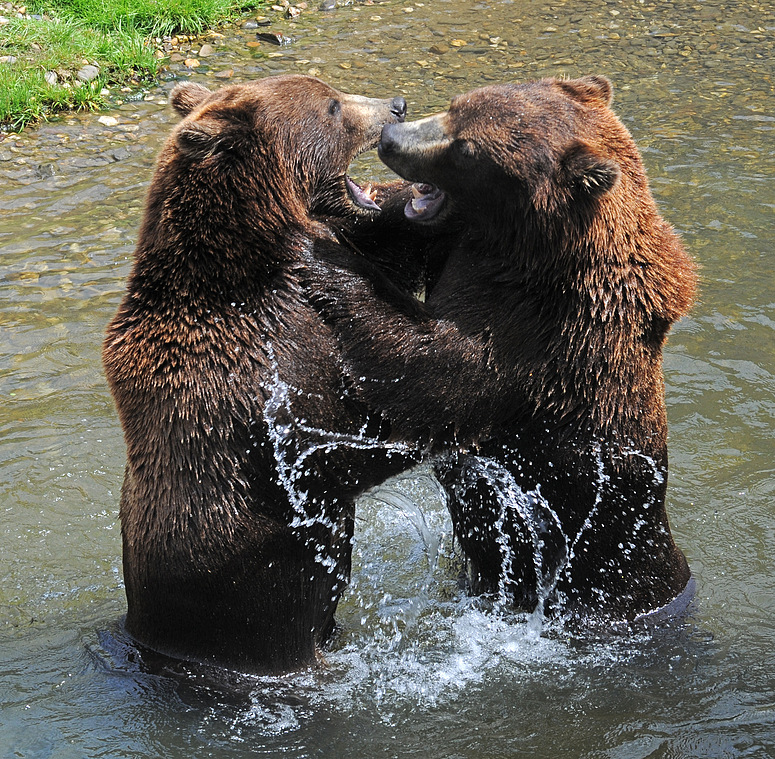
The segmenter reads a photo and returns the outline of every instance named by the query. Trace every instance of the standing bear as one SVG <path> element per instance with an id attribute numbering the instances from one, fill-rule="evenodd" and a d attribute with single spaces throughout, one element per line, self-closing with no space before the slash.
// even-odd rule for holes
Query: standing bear
<path id="1" fill-rule="evenodd" d="M 103 362 L 125 435 L 127 462 L 120 506 L 128 632 L 141 644 L 165 655 L 257 673 L 283 671 L 309 664 L 332 630 L 336 603 L 349 576 L 355 495 L 405 467 L 413 456 L 405 446 L 383 447 L 384 425 L 349 391 L 340 366 L 336 338 L 307 300 L 299 280 L 315 245 L 323 241 L 336 249 L 339 228 L 327 223 L 326 210 L 335 209 L 355 229 L 362 220 L 369 235 L 378 237 L 378 204 L 346 175 L 348 165 L 359 152 L 375 147 L 384 124 L 403 121 L 406 105 L 402 98 L 378 100 L 343 94 L 312 77 L 283 75 L 212 92 L 192 83 L 178 85 L 171 94 L 172 105 L 184 117 L 160 151 L 126 293 L 106 333 Z M 415 287 L 421 272 L 417 260 L 381 261 L 399 290 Z M 406 250 L 391 222 L 392 243 L 377 252 Z"/>
<path id="2" fill-rule="evenodd" d="M 423 304 L 396 291 L 365 263 L 334 249 L 319 248 L 320 267 L 311 278 L 315 302 L 336 330 L 352 375 L 359 378 L 359 397 L 385 414 L 396 434 L 454 450 L 436 463 L 436 473 L 446 491 L 456 536 L 466 556 L 473 591 L 494 593 L 521 609 L 550 611 L 585 625 L 622 623 L 665 607 L 691 586 L 689 568 L 672 537 L 665 508 L 668 460 L 662 350 L 670 326 L 689 310 L 695 287 L 694 266 L 671 227 L 661 218 L 651 194 L 642 162 L 631 136 L 611 110 L 612 88 L 607 78 L 592 76 L 574 80 L 549 79 L 525 84 L 488 86 L 454 98 L 448 111 L 415 122 L 385 126 L 379 148 L 381 159 L 405 179 L 418 183 L 405 214 L 426 230 L 457 228 L 461 231 Z"/>

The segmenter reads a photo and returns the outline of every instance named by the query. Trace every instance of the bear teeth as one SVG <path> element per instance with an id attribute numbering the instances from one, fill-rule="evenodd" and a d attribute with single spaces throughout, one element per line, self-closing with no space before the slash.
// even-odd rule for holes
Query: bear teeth
<path id="1" fill-rule="evenodd" d="M 438 214 L 445 202 L 445 193 L 433 184 L 425 183 L 416 183 L 411 186 L 412 197 L 409 200 L 405 208 L 405 214 L 408 218 L 416 220 L 423 216 L 423 220 L 434 217 Z"/>
<path id="2" fill-rule="evenodd" d="M 362 189 L 363 194 L 370 200 L 375 203 L 377 194 L 377 189 L 372 187 L 371 182 Z"/>
<path id="3" fill-rule="evenodd" d="M 425 183 L 417 183 L 412 185 L 411 190 L 413 194 L 414 198 L 419 199 L 425 196 L 433 193 L 436 188 L 433 185 Z"/>
<path id="4" fill-rule="evenodd" d="M 377 192 L 370 183 L 363 189 L 347 176 L 345 176 L 346 185 L 355 204 L 363 208 L 370 209 L 380 210 L 380 206 L 375 201 Z"/>

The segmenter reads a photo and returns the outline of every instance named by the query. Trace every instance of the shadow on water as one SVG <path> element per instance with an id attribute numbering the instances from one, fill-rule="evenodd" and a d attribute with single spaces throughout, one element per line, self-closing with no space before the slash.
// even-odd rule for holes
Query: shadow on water
<path id="1" fill-rule="evenodd" d="M 255 30 L 234 27 L 195 72 L 173 62 L 168 74 L 209 84 L 241 81 L 274 73 L 315 73 L 345 91 L 406 97 L 411 118 L 445 107 L 451 96 L 487 82 L 602 73 L 615 82 L 615 107 L 643 152 L 657 202 L 701 264 L 701 294 L 693 313 L 673 330 L 665 357 L 671 463 L 667 505 L 673 531 L 697 578 L 697 596 L 688 618 L 619 636 L 579 637 L 552 623 L 509 613 L 495 599 L 471 598 L 463 590 L 448 516 L 428 474 L 421 470 L 369 494 L 359 502 L 352 582 L 339 607 L 340 633 L 318 668 L 281 678 L 223 680 L 217 673 L 143 666 L 116 622 L 124 613 L 117 506 L 124 461 L 121 433 L 99 364 L 102 333 L 123 291 L 155 154 L 174 121 L 165 99 L 173 79 L 136 102 L 116 103 L 114 127 L 98 123 L 98 114 L 73 115 L 0 143 L 0 706 L 0 757 L 186 756 L 395 757 L 771 757 L 775 751 L 775 609 L 773 421 L 775 417 L 775 307 L 772 284 L 775 200 L 772 103 L 775 15 L 771 6 L 749 3 L 460 2 L 389 2 L 275 20 L 271 29 L 296 39 L 287 48 L 256 44 Z M 357 173 L 385 178 L 390 173 L 371 155 L 358 160 Z M 553 525 L 539 498 L 526 495 L 519 507 Z M 551 586 L 554 568 L 536 567 L 537 582 Z"/>

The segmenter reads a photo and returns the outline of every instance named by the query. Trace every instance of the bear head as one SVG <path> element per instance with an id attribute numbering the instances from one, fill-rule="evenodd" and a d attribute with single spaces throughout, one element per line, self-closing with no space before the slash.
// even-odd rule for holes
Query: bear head
<path id="1" fill-rule="evenodd" d="M 177 182 L 190 186 L 200 181 L 223 198 L 223 212 L 228 213 L 235 198 L 249 207 L 256 202 L 259 207 L 253 210 L 263 218 L 278 216 L 284 223 L 334 211 L 359 214 L 379 210 L 372 197 L 347 176 L 348 165 L 360 153 L 376 146 L 385 123 L 403 121 L 407 109 L 403 98 L 375 99 L 342 93 L 314 77 L 289 74 L 226 87 L 214 92 L 192 82 L 178 84 L 171 92 L 171 104 L 184 119 L 175 130 L 160 160 L 160 166 L 177 167 L 168 171 Z"/>
<path id="2" fill-rule="evenodd" d="M 640 163 L 627 132 L 608 107 L 612 98 L 612 86 L 605 77 L 590 76 L 574 80 L 545 79 L 537 82 L 486 86 L 453 98 L 448 111 L 406 124 L 385 126 L 379 148 L 380 158 L 391 168 L 409 181 L 420 183 L 405 211 L 408 218 L 421 222 L 442 218 L 451 211 L 471 222 L 501 216 L 526 218 L 535 213 L 545 221 L 553 215 L 565 215 L 571 203 L 576 209 L 616 188 L 624 171 L 631 173 Z"/>

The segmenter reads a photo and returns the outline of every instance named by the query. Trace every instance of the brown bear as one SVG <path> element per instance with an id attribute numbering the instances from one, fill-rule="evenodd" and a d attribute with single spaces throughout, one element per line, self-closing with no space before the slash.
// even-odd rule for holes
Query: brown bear
<path id="1" fill-rule="evenodd" d="M 667 459 L 662 350 L 670 325 L 689 310 L 695 287 L 695 268 L 674 232 L 658 213 L 634 140 L 610 108 L 613 90 L 607 78 L 592 76 L 574 80 L 547 79 L 531 83 L 488 86 L 454 98 L 448 111 L 415 122 L 385 126 L 379 148 L 381 159 L 405 179 L 418 183 L 405 214 L 425 228 L 458 229 L 459 234 L 438 277 L 430 283 L 425 304 L 400 294 L 364 261 L 322 246 L 319 251 L 320 268 L 309 277 L 315 302 L 334 327 L 364 402 L 383 411 L 397 435 L 454 449 L 436 464 L 436 473 L 446 491 L 457 538 L 466 556 L 473 590 L 494 593 L 521 609 L 551 611 L 584 624 L 626 622 L 664 607 L 691 587 L 689 567 L 672 538 L 665 508 Z"/>
<path id="2" fill-rule="evenodd" d="M 120 506 L 128 632 L 143 646 L 169 656 L 256 673 L 283 671 L 309 664 L 332 630 L 334 610 L 349 573 L 355 495 L 406 466 L 414 454 L 404 446 L 383 447 L 383 423 L 350 393 L 340 367 L 336 338 L 305 298 L 299 278 L 317 242 L 337 247 L 336 234 L 364 223 L 363 239 L 380 238 L 375 199 L 345 174 L 355 155 L 376 145 L 384 124 L 403 121 L 406 107 L 403 97 L 379 100 L 345 94 L 310 76 L 280 76 L 212 91 L 191 83 L 177 85 L 170 101 L 183 118 L 164 145 L 156 166 L 125 297 L 107 330 L 103 362 L 125 435 L 127 462 Z M 389 260 L 386 251 L 404 251 L 394 219 L 390 229 L 392 243 L 379 246 L 377 262 L 399 289 L 413 288 L 421 272 L 415 259 Z M 326 213 L 332 208 L 349 223 L 327 224 Z M 394 203 L 407 201 L 393 190 Z"/>

